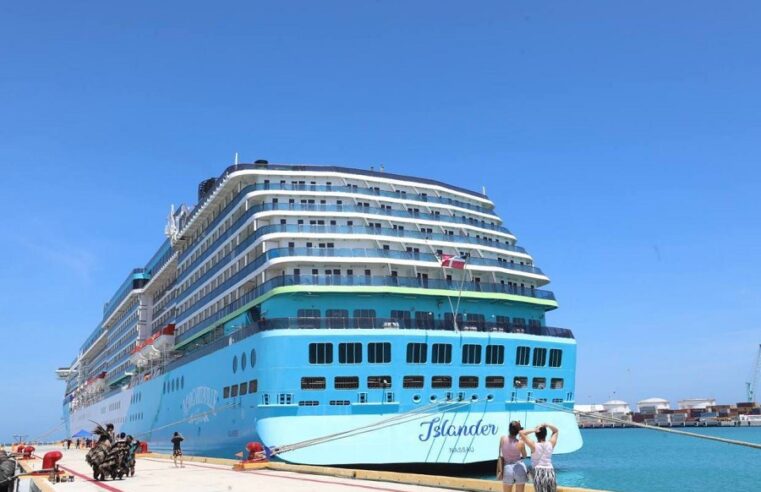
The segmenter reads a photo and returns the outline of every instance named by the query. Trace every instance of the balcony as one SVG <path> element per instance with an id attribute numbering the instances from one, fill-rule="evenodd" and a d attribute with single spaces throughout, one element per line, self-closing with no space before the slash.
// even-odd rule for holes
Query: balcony
<path id="1" fill-rule="evenodd" d="M 150 278 L 150 274 L 145 272 L 143 268 L 134 269 L 112 297 L 104 306 L 103 317 L 103 321 L 107 320 L 121 303 L 129 294 L 132 290 L 142 288 Z"/>
<path id="2" fill-rule="evenodd" d="M 451 291 L 451 295 L 456 296 L 460 288 L 460 282 L 434 279 L 420 279 L 412 277 L 379 277 L 324 275 L 283 275 L 269 280 L 245 294 L 202 321 L 191 327 L 178 337 L 178 343 L 213 325 L 226 316 L 274 289 L 289 286 L 368 286 L 401 287 L 424 289 L 434 289 Z M 469 291 L 491 293 L 506 294 L 550 301 L 554 301 L 556 296 L 551 292 L 538 289 L 530 289 L 500 284 L 465 281 L 462 286 L 464 294 Z M 177 324 L 195 312 L 196 303 L 177 317 Z"/>
<path id="3" fill-rule="evenodd" d="M 379 249 L 343 248 L 278 248 L 267 251 L 252 261 L 211 292 L 195 303 L 194 306 L 216 296 L 216 295 L 238 282 L 244 277 L 254 272 L 268 261 L 278 258 L 288 257 L 342 258 L 353 259 L 359 258 L 392 259 L 435 263 L 434 267 L 438 268 L 439 260 L 431 253 L 411 252 Z M 468 263 L 472 265 L 486 266 L 503 268 L 509 270 L 520 271 L 545 276 L 539 268 L 484 258 L 469 258 Z M 176 298 L 177 303 L 181 302 L 205 282 L 209 280 L 231 261 L 222 260 L 203 274 Z M 242 243 L 236 249 L 245 247 Z M 472 283 L 480 285 L 477 281 Z M 234 250 L 231 254 L 237 254 Z"/>
<path id="4" fill-rule="evenodd" d="M 217 183 L 209 195 L 213 194 L 219 187 L 226 177 L 232 173 L 240 171 L 256 169 L 293 171 L 336 172 L 377 177 L 388 178 L 439 186 L 463 193 L 471 195 L 476 198 L 482 199 L 486 199 L 485 195 L 430 179 L 412 177 L 382 172 L 368 171 L 364 170 L 333 166 L 306 166 L 284 165 L 254 164 L 236 164 L 227 168 L 217 179 Z M 206 202 L 196 204 L 188 219 L 189 223 L 200 211 Z M 260 188 L 253 188 L 249 190 L 249 187 L 243 188 L 250 191 L 265 188 L 264 182 L 259 184 L 250 186 L 260 186 Z M 485 213 L 491 213 L 490 209 L 483 207 L 478 208 L 484 208 Z M 359 192 L 357 188 L 351 187 L 352 192 Z M 234 200 L 227 208 L 234 204 L 240 200 Z M 245 191 L 238 196 L 242 196 L 249 191 Z M 221 217 L 217 217 L 213 223 L 217 221 Z M 276 185 L 270 184 L 270 188 Z M 225 215 L 224 211 L 220 216 Z"/>
<path id="5" fill-rule="evenodd" d="M 244 240 L 229 254 L 219 262 L 227 262 L 263 236 L 269 234 L 282 233 L 305 234 L 343 234 L 372 235 L 399 238 L 408 238 L 467 244 L 476 244 L 518 253 L 527 254 L 525 248 L 500 242 L 490 241 L 472 236 L 454 235 L 439 233 L 430 233 L 413 230 L 369 227 L 365 226 L 322 226 L 282 224 L 277 224 L 259 227 L 254 233 Z M 178 278 L 178 282 L 182 282 L 191 272 L 191 267 L 201 263 L 220 247 L 228 239 L 237 232 L 240 226 L 249 214 L 247 213 L 236 221 L 231 228 L 214 241 L 193 263 L 186 268 Z"/>
<path id="6" fill-rule="evenodd" d="M 236 231 L 246 220 L 255 214 L 268 211 L 330 212 L 346 212 L 382 215 L 391 217 L 410 218 L 444 222 L 455 224 L 462 224 L 503 233 L 512 236 L 511 232 L 505 227 L 488 224 L 484 221 L 466 217 L 460 217 L 403 210 L 353 205 L 339 205 L 268 203 L 263 203 L 251 207 L 229 227 L 227 231 L 218 238 L 227 237 L 232 231 Z M 234 200 L 206 227 L 204 231 L 212 231 L 221 220 L 225 219 L 236 203 Z M 180 255 L 180 262 L 188 257 L 199 245 L 200 241 Z"/>

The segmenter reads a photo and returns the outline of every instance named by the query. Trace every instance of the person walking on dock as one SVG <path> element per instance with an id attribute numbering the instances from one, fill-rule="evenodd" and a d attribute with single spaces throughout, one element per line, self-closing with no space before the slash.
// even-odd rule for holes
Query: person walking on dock
<path id="1" fill-rule="evenodd" d="M 175 467 L 177 467 L 177 462 L 178 456 L 180 461 L 180 467 L 184 467 L 183 460 L 183 456 L 181 448 L 181 443 L 184 439 L 180 434 L 180 433 L 175 431 L 171 441 L 173 445 L 173 456 Z"/>
<path id="2" fill-rule="evenodd" d="M 519 421 L 514 421 L 509 424 L 509 435 L 500 437 L 498 460 L 497 478 L 503 480 L 503 492 L 512 492 L 514 484 L 516 492 L 523 492 L 528 479 L 527 469 L 522 460 L 526 455 L 526 448 L 525 443 L 518 439 L 518 435 L 522 428 Z"/>
<path id="3" fill-rule="evenodd" d="M 534 471 L 534 486 L 535 492 L 556 492 L 557 488 L 556 478 L 554 469 L 551 459 L 554 448 L 556 446 L 558 437 L 558 428 L 548 423 L 544 423 L 532 430 L 527 431 L 522 429 L 519 433 L 521 439 L 532 452 L 531 456 L 532 464 Z M 537 442 L 534 442 L 527 437 L 533 432 L 536 436 Z M 549 442 L 546 440 L 548 427 L 552 433 Z"/>

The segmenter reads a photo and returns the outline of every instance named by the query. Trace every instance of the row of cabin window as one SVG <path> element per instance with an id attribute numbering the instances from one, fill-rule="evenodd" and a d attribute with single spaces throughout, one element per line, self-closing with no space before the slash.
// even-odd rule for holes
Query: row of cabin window
<path id="1" fill-rule="evenodd" d="M 362 343 L 354 342 L 338 343 L 338 362 L 342 364 L 359 364 L 363 362 Z M 309 364 L 333 364 L 333 343 L 310 343 L 309 348 Z M 374 342 L 367 344 L 367 363 L 391 363 L 391 342 Z M 423 364 L 428 362 L 428 343 L 407 343 L 406 362 Z M 434 343 L 431 347 L 431 363 L 438 364 L 450 364 L 452 360 L 452 344 Z M 476 344 L 463 344 L 462 349 L 462 363 L 472 365 L 481 364 L 483 346 Z M 486 345 L 485 354 L 485 364 L 490 365 L 504 365 L 505 345 Z M 521 366 L 529 365 L 531 347 L 519 346 L 516 350 L 516 357 L 515 364 Z M 547 363 L 547 348 L 534 348 L 533 353 L 533 367 L 544 367 Z M 562 363 L 562 349 L 549 349 L 549 367 L 560 367 Z"/>
<path id="2" fill-rule="evenodd" d="M 507 316 L 498 315 L 494 317 L 496 326 L 505 326 L 512 325 L 516 327 L 537 327 L 542 324 L 537 320 L 515 317 L 511 318 Z M 412 312 L 407 310 L 390 310 L 390 318 L 399 322 L 400 326 L 408 328 L 413 326 Z M 486 324 L 486 314 L 468 313 L 464 317 L 461 313 L 457 315 L 458 324 L 465 322 L 477 326 Z M 423 327 L 434 322 L 433 312 L 415 311 L 415 326 Z M 349 319 L 349 309 L 327 309 L 324 317 L 339 320 Z M 297 309 L 297 317 L 302 319 L 321 318 L 321 309 Z M 352 318 L 359 319 L 376 318 L 376 309 L 354 309 Z M 452 313 L 444 313 L 445 320 L 452 323 L 453 317 Z M 340 270 L 324 270 L 328 276 L 332 273 L 340 274 Z M 318 275 L 319 269 L 313 269 L 311 274 Z M 295 268 L 294 275 L 300 275 L 300 270 Z M 352 275 L 354 270 L 347 270 L 347 275 Z M 370 276 L 372 271 L 366 270 L 365 275 Z"/>
<path id="3" fill-rule="evenodd" d="M 332 182 L 328 181 L 324 183 L 320 181 L 310 181 L 308 188 L 305 180 L 291 180 L 291 186 L 293 190 L 317 190 L 317 186 L 325 186 L 327 190 L 331 190 Z M 478 207 L 475 209 L 479 210 L 483 208 L 480 204 L 475 204 L 468 202 L 462 201 L 446 196 L 437 197 L 437 202 L 442 203 L 447 203 L 451 205 L 469 208 Z M 413 196 L 412 200 L 427 201 L 428 193 L 424 192 L 418 193 L 416 189 L 409 192 Z M 337 191 L 343 191 L 349 188 L 355 190 L 359 190 L 359 185 L 352 183 L 338 184 Z M 398 196 L 406 199 L 408 191 L 400 189 L 385 189 L 384 187 L 383 192 L 393 192 Z M 362 186 L 363 190 L 367 189 L 375 194 L 380 195 L 381 191 L 381 187 L 377 186 Z M 264 189 L 269 189 L 270 181 L 267 179 L 263 181 Z M 281 189 L 286 189 L 286 180 L 280 180 Z M 314 199 L 309 201 L 314 204 Z"/>
<path id="4" fill-rule="evenodd" d="M 338 390 L 348 390 L 359 389 L 359 376 L 336 376 L 334 380 L 334 388 Z M 326 377 L 301 377 L 301 390 L 326 390 Z M 390 388 L 392 384 L 392 376 L 367 376 L 367 388 Z M 404 376 L 402 386 L 409 389 L 424 388 L 424 376 Z M 431 376 L 431 388 L 440 389 L 452 387 L 452 376 Z M 459 376 L 459 388 L 479 388 L 479 376 Z M 486 376 L 485 381 L 485 388 L 505 388 L 505 376 Z M 533 377 L 532 382 L 532 389 L 546 389 L 547 377 Z M 513 378 L 513 388 L 524 388 L 528 386 L 528 378 L 523 376 Z M 562 389 L 565 381 L 561 378 L 550 378 L 550 389 Z"/>
<path id="5" fill-rule="evenodd" d="M 494 222 L 487 222 L 484 220 L 464 215 L 460 215 L 461 219 L 465 222 L 476 225 L 486 226 L 488 224 L 495 226 Z M 320 205 L 334 205 L 339 206 L 343 205 L 343 200 L 330 201 L 330 203 L 325 199 L 321 199 L 319 202 Z M 317 204 L 315 199 L 300 199 L 300 205 L 309 207 Z M 406 209 L 409 214 L 415 216 L 419 215 L 421 211 L 418 207 L 407 207 Z M 361 207 L 370 208 L 372 203 L 357 201 L 352 205 L 355 207 Z M 382 204 L 379 207 L 383 210 L 393 210 L 392 205 Z M 288 200 L 288 206 L 296 206 L 296 201 L 292 198 Z M 437 217 L 441 215 L 441 210 L 433 210 L 431 214 Z M 270 202 L 274 205 L 279 204 L 279 198 L 272 198 Z M 448 217 L 457 217 L 456 213 L 452 212 L 443 214 Z M 303 219 L 299 219 L 299 223 L 303 223 Z"/>
<path id="6" fill-rule="evenodd" d="M 258 379 L 254 379 L 247 382 L 242 382 L 242 383 L 224 387 L 223 390 L 223 398 L 225 399 L 233 397 L 242 396 L 249 394 L 255 394 L 258 390 Z"/>
<path id="7" fill-rule="evenodd" d="M 172 379 L 173 380 L 165 381 L 163 385 L 163 393 L 167 393 L 182 389 L 184 388 L 184 376 Z"/>

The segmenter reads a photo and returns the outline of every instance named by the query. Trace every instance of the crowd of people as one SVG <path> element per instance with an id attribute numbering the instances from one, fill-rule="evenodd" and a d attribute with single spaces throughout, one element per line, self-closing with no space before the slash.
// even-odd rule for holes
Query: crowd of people
<path id="1" fill-rule="evenodd" d="M 86 455 L 86 461 L 93 469 L 93 475 L 96 480 L 103 480 L 109 476 L 113 479 L 134 476 L 136 461 L 135 456 L 141 445 L 140 441 L 123 432 L 117 435 L 114 430 L 114 425 L 109 423 L 104 429 L 99 424 L 93 432 L 97 439 Z"/>
<path id="2" fill-rule="evenodd" d="M 75 440 L 68 438 L 63 441 L 63 443 L 66 449 L 71 449 L 73 444 L 75 449 L 90 449 L 93 445 L 93 440 L 90 438 L 78 438 Z"/>
<path id="3" fill-rule="evenodd" d="M 113 479 L 135 476 L 136 454 L 141 448 L 141 441 L 123 432 L 116 434 L 114 430 L 114 425 L 109 423 L 105 428 L 98 424 L 92 435 L 98 438 L 95 440 L 76 440 L 76 449 L 86 445 L 89 450 L 86 456 L 86 460 L 93 470 L 93 475 L 96 480 L 104 480 L 109 476 Z M 181 447 L 181 443 L 185 438 L 175 431 L 172 438 L 174 465 L 184 467 Z M 72 440 L 68 439 L 64 442 L 69 449 Z"/>

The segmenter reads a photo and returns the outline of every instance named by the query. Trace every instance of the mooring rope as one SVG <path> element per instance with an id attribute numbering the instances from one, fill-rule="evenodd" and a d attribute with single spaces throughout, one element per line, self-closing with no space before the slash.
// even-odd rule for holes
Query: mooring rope
<path id="1" fill-rule="evenodd" d="M 741 446 L 757 449 L 761 449 L 761 443 L 756 443 L 701 434 L 664 427 L 654 426 L 647 424 L 630 421 L 596 413 L 585 412 L 568 408 L 558 404 L 532 401 L 534 404 L 573 414 L 606 421 L 657 431 L 680 435 Z"/>
<path id="2" fill-rule="evenodd" d="M 62 427 L 64 427 L 66 422 L 62 419 L 57 425 L 50 430 L 30 440 L 29 442 L 36 442 L 40 441 L 44 438 L 57 431 Z"/>
<path id="3" fill-rule="evenodd" d="M 365 433 L 372 432 L 414 421 L 429 415 L 428 410 L 441 406 L 439 403 L 434 403 L 405 412 L 397 414 L 392 417 L 367 425 L 358 427 L 344 431 L 278 447 L 272 448 L 272 454 L 280 454 L 319 444 L 357 436 Z M 445 404 L 444 411 L 456 409 L 471 404 L 470 401 L 452 401 Z"/>

